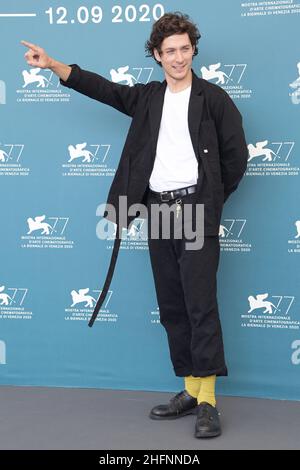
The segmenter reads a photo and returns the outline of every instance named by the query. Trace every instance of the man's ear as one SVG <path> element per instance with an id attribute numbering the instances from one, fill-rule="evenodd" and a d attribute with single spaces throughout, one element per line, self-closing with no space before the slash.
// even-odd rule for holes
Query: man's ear
<path id="1" fill-rule="evenodd" d="M 155 47 L 154 50 L 154 55 L 155 59 L 159 62 L 161 62 L 160 54 L 159 53 L 157 49 Z"/>

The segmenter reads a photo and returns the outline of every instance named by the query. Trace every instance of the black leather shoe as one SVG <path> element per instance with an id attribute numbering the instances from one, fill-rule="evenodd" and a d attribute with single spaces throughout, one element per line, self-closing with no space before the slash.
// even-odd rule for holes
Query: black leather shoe
<path id="1" fill-rule="evenodd" d="M 198 405 L 196 424 L 195 427 L 195 438 L 203 438 L 216 437 L 221 434 L 221 427 L 219 418 L 219 414 L 216 408 L 209 404 L 210 403 L 202 402 Z"/>
<path id="2" fill-rule="evenodd" d="M 196 414 L 197 410 L 197 399 L 189 395 L 187 391 L 185 390 L 176 395 L 170 400 L 169 404 L 156 406 L 151 411 L 149 417 L 156 420 L 176 419 L 189 414 Z"/>

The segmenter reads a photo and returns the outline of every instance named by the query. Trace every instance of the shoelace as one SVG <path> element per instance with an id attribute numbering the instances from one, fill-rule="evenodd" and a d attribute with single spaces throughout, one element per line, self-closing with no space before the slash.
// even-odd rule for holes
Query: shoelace
<path id="1" fill-rule="evenodd" d="M 203 408 L 202 406 L 198 415 L 199 418 L 204 418 L 209 420 L 213 420 L 213 418 L 210 414 L 209 408 L 207 406 L 203 406 Z"/>
<path id="2" fill-rule="evenodd" d="M 181 397 L 183 396 L 183 392 L 180 392 L 174 396 L 170 401 L 171 405 L 173 405 L 178 408 L 181 408 L 182 406 Z M 178 405 L 180 406 L 177 406 Z"/>

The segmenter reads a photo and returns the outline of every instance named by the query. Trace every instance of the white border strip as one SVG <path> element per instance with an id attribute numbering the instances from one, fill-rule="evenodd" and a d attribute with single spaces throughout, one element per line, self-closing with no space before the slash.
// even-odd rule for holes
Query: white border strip
<path id="1" fill-rule="evenodd" d="M 26 14 L 18 13 L 6 13 L 8 14 L 4 13 L 0 13 L 0 17 L 34 17 L 38 15 L 34 13 L 30 14 L 32 13 L 27 14 L 26 12 Z"/>

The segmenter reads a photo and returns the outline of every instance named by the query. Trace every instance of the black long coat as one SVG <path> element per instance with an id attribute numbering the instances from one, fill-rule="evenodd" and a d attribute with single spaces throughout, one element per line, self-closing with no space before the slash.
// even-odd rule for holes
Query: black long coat
<path id="1" fill-rule="evenodd" d="M 248 153 L 240 113 L 228 94 L 220 87 L 197 77 L 193 71 L 192 86 L 188 112 L 188 125 L 193 146 L 198 162 L 199 177 L 198 182 L 198 202 L 205 204 L 205 235 L 218 235 L 223 203 L 237 187 L 246 169 Z M 112 107 L 133 118 L 131 124 L 116 173 L 109 192 L 107 202 L 113 205 L 118 215 L 119 195 L 128 196 L 128 208 L 131 204 L 145 202 L 150 176 L 153 168 L 163 106 L 166 82 L 153 81 L 148 84 L 137 84 L 133 87 L 114 83 L 95 73 L 83 70 L 77 64 L 72 64 L 72 71 L 67 81 L 59 80 L 62 84 Z M 134 217 L 128 217 L 127 226 Z"/>
<path id="2" fill-rule="evenodd" d="M 188 125 L 192 143 L 198 162 L 198 188 L 197 202 L 204 204 L 204 235 L 218 235 L 223 204 L 231 193 L 236 189 L 246 169 L 248 153 L 240 113 L 228 94 L 220 87 L 196 76 L 192 70 L 192 85 L 188 111 Z M 132 120 L 121 156 L 119 164 L 109 192 L 107 202 L 115 207 L 117 219 L 112 219 L 109 214 L 107 218 L 118 223 L 119 219 L 119 196 L 127 196 L 127 205 L 146 202 L 149 180 L 153 168 L 167 82 L 153 81 L 147 84 L 137 84 L 133 87 L 114 83 L 95 73 L 81 69 L 77 64 L 71 64 L 72 70 L 67 81 L 60 80 L 61 84 L 108 105 L 129 116 Z M 116 239 L 110 266 L 102 292 L 89 325 L 92 325 L 108 290 L 121 241 Z M 125 222 L 119 225 L 117 235 L 120 235 L 122 225 L 127 227 L 135 217 L 127 217 Z"/>

